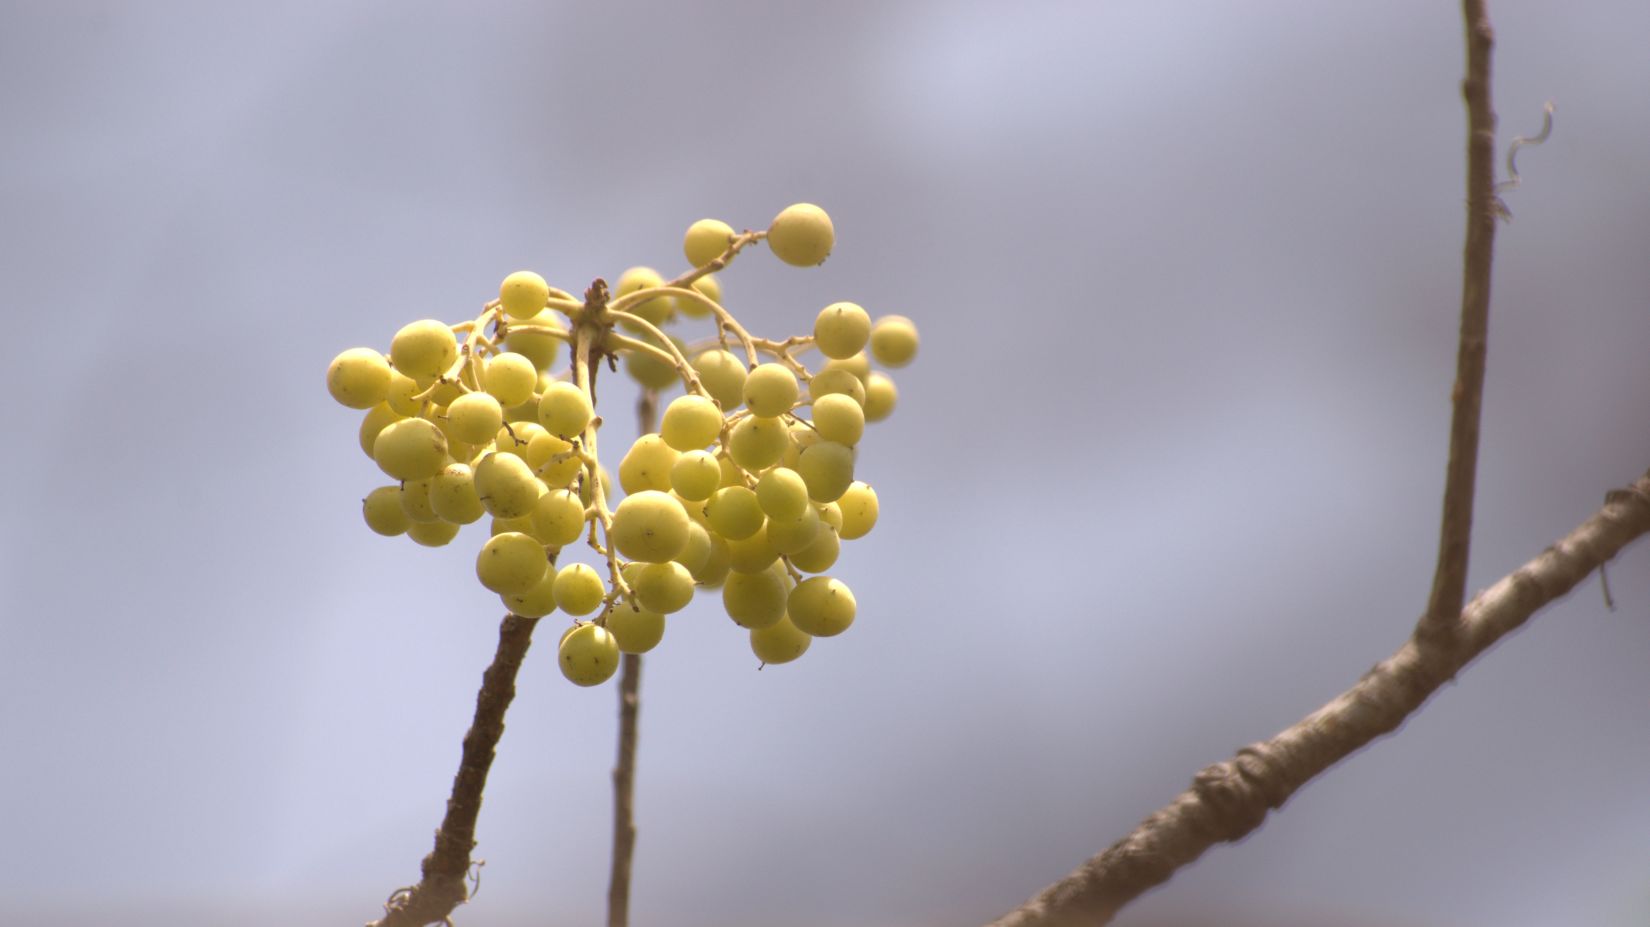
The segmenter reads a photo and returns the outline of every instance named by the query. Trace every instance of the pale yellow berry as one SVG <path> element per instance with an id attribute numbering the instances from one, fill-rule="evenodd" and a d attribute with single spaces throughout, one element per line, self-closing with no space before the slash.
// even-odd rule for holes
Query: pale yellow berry
<path id="1" fill-rule="evenodd" d="M 800 203 L 787 207 L 776 216 L 768 231 L 768 242 L 773 253 L 783 261 L 794 266 L 814 266 L 824 262 L 834 246 L 834 229 L 830 218 L 823 209 L 813 204 Z"/>
<path id="2" fill-rule="evenodd" d="M 621 652 L 617 641 L 611 633 L 599 625 L 588 623 L 576 626 L 564 635 L 558 648 L 558 662 L 565 678 L 578 685 L 587 687 L 597 685 L 612 677 L 620 664 Z"/>
<path id="3" fill-rule="evenodd" d="M 391 378 L 391 368 L 381 353 L 369 348 L 353 348 L 340 353 L 329 366 L 327 373 L 328 390 L 335 400 L 347 407 L 357 409 L 370 409 L 386 398 Z"/>
<path id="4" fill-rule="evenodd" d="M 517 271 L 506 277 L 500 287 L 500 301 L 505 313 L 512 318 L 520 320 L 531 319 L 544 309 L 549 296 L 549 286 L 543 277 L 531 271 Z"/>
<path id="5" fill-rule="evenodd" d="M 694 222 L 685 233 L 683 247 L 687 262 L 694 267 L 700 267 L 714 260 L 727 250 L 735 233 L 731 226 L 719 220 L 706 218 Z"/>

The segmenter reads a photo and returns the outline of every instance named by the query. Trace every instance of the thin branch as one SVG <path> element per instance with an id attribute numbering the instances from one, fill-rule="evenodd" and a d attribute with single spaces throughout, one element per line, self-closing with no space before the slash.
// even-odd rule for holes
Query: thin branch
<path id="1" fill-rule="evenodd" d="M 639 687 L 642 664 L 640 654 L 625 654 L 622 660 L 619 690 L 619 732 L 616 764 L 612 774 L 614 793 L 614 826 L 608 902 L 608 927 L 627 927 L 630 885 L 636 832 L 633 803 L 639 706 Z M 644 389 L 637 405 L 639 434 L 647 434 L 656 430 L 658 393 Z"/>
<path id="2" fill-rule="evenodd" d="M 1605 505 L 1564 538 L 1478 596 L 1462 611 L 1453 640 L 1423 634 L 1420 627 L 1402 647 L 1335 699 L 1272 739 L 1245 747 L 1232 758 L 1198 772 L 1190 789 L 1144 820 L 1137 829 L 990 927 L 1092 927 L 1107 923 L 1118 910 L 1145 891 L 1165 881 L 1216 843 L 1237 841 L 1257 828 L 1270 810 L 1280 807 L 1304 784 L 1376 738 L 1394 730 L 1462 668 L 1549 603 L 1564 595 L 1634 540 L 1650 531 L 1650 472 L 1624 491 L 1612 494 Z"/>
<path id="3" fill-rule="evenodd" d="M 1460 329 L 1456 377 L 1452 392 L 1453 408 L 1437 565 L 1427 608 L 1419 623 L 1421 634 L 1448 638 L 1454 631 L 1465 594 L 1486 360 L 1488 319 L 1494 237 L 1501 211 L 1495 189 L 1494 167 L 1496 118 L 1491 105 L 1490 72 L 1493 32 L 1482 0 L 1462 0 L 1467 52 L 1466 75 L 1462 85 L 1468 116 L 1467 170 L 1467 216 Z"/>
<path id="4" fill-rule="evenodd" d="M 478 695 L 474 719 L 463 740 L 461 762 L 455 776 L 444 819 L 436 833 L 434 850 L 422 860 L 420 883 L 395 891 L 385 905 L 385 916 L 366 927 L 417 927 L 446 921 L 453 910 L 468 899 L 466 880 L 472 868 L 470 854 L 475 844 L 475 829 L 486 779 L 504 728 L 504 716 L 515 695 L 515 681 L 538 620 L 511 615 L 502 620 L 495 657 L 485 672 Z"/>

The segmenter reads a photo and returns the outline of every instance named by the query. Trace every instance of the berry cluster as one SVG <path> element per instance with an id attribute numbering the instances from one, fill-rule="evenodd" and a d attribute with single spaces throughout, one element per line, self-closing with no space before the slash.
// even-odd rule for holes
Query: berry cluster
<path id="1" fill-rule="evenodd" d="M 431 319 L 409 323 L 394 335 L 388 354 L 357 347 L 339 354 L 327 371 L 328 391 L 343 406 L 365 410 L 360 446 L 394 482 L 371 490 L 362 505 L 370 529 L 436 547 L 452 541 L 461 526 L 491 516 L 491 535 L 477 555 L 476 578 L 518 616 L 538 618 L 558 609 L 576 619 L 561 638 L 558 661 L 566 678 L 594 686 L 614 675 L 622 652 L 644 653 L 660 642 L 667 615 L 686 607 L 698 590 L 718 588 L 728 616 L 749 631 L 752 650 L 766 664 L 799 658 L 815 637 L 839 634 L 853 622 L 857 605 L 848 585 L 828 575 L 843 541 L 863 537 L 878 520 L 878 495 L 855 475 L 857 447 L 867 423 L 887 418 L 897 400 L 893 380 L 869 366 L 904 367 L 916 354 L 919 337 L 910 319 L 891 315 L 875 320 L 854 302 L 835 302 L 819 312 L 812 334 L 775 341 L 754 337 L 722 305 L 718 272 L 747 246 L 762 239 L 782 261 L 802 267 L 820 264 L 835 244 L 831 220 L 819 207 L 800 203 L 781 211 L 767 230 L 739 232 L 718 220 L 698 220 L 686 232 L 683 249 L 691 270 L 669 281 L 648 267 L 631 268 L 611 289 L 597 279 L 579 299 L 525 270 L 509 275 L 477 319 L 452 325 Z M 619 360 L 642 388 L 656 393 L 680 384 L 685 390 L 666 405 L 657 432 L 638 437 L 616 468 L 623 499 L 611 508 L 612 480 L 597 454 L 596 373 Z M 692 346 L 662 330 L 679 318 L 711 321 L 714 333 Z M 562 548 L 586 540 L 602 570 L 577 562 L 556 566 Z M 571 347 L 569 369 L 554 374 L 563 343 Z M 812 350 L 824 357 L 811 367 L 796 355 Z"/>

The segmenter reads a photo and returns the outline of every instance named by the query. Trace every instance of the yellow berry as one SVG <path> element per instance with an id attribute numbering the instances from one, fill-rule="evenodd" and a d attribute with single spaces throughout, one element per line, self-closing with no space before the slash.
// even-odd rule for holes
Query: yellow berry
<path id="1" fill-rule="evenodd" d="M 563 636 L 558 649 L 558 660 L 562 673 L 571 682 L 586 687 L 600 684 L 613 676 L 619 666 L 621 653 L 618 643 L 609 631 L 595 624 L 581 624 L 573 628 Z"/>
<path id="2" fill-rule="evenodd" d="M 501 285 L 499 298 L 505 313 L 512 318 L 520 320 L 531 319 L 544 309 L 549 296 L 549 286 L 543 277 L 531 271 L 517 271 L 506 277 Z"/>
<path id="3" fill-rule="evenodd" d="M 768 231 L 768 242 L 773 253 L 783 261 L 794 266 L 814 266 L 824 262 L 834 246 L 834 229 L 830 218 L 823 209 L 813 204 L 799 203 L 785 208 L 775 218 Z"/>
<path id="4" fill-rule="evenodd" d="M 684 235 L 684 254 L 689 264 L 694 267 L 700 267 L 714 260 L 726 251 L 735 232 L 727 223 L 714 219 L 702 219 L 693 223 Z"/>

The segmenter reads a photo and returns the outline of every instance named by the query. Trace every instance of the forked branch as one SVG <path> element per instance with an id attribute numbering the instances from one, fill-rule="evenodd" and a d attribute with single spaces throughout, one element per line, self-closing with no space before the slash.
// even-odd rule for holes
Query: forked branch
<path id="1" fill-rule="evenodd" d="M 1465 594 L 1486 362 L 1488 320 L 1494 236 L 1502 210 L 1496 194 L 1494 169 L 1496 117 L 1492 108 L 1490 86 L 1493 31 L 1482 0 L 1463 0 L 1467 66 L 1462 88 L 1468 116 L 1467 161 L 1467 212 L 1457 369 L 1452 395 L 1453 405 L 1437 565 L 1427 608 L 1420 622 L 1419 633 L 1447 638 L 1453 633 Z"/>
<path id="2" fill-rule="evenodd" d="M 1234 757 L 1198 772 L 1190 789 L 1144 820 L 1135 830 L 990 927 L 1092 927 L 1106 923 L 1128 902 L 1167 879 L 1216 843 L 1237 841 L 1258 827 L 1269 811 L 1279 807 L 1305 783 L 1381 735 L 1389 733 L 1472 660 L 1549 603 L 1562 596 L 1633 541 L 1650 531 L 1650 472 L 1626 489 L 1610 493 L 1604 506 L 1553 546 L 1479 595 L 1461 612 L 1453 643 L 1417 632 L 1391 656 L 1374 667 L 1347 691 L 1272 739 L 1242 748 Z"/>
<path id="3" fill-rule="evenodd" d="M 1506 213 L 1497 196 L 1494 172 L 1496 118 L 1491 104 L 1490 75 L 1493 32 L 1482 0 L 1463 0 L 1467 66 L 1462 88 L 1468 114 L 1467 215 L 1459 344 L 1437 565 L 1427 605 L 1408 642 L 1339 697 L 1272 739 L 1243 748 L 1235 757 L 1198 772 L 1191 788 L 1140 824 L 1133 832 L 992 926 L 1009 927 L 1104 924 L 1124 905 L 1195 859 L 1215 843 L 1236 841 L 1249 833 L 1305 783 L 1376 738 L 1391 731 L 1483 651 L 1614 556 L 1625 545 L 1650 530 L 1650 474 L 1606 498 L 1606 505 L 1563 540 L 1462 607 L 1465 595 L 1486 359 L 1491 270 L 1496 222 Z"/>

